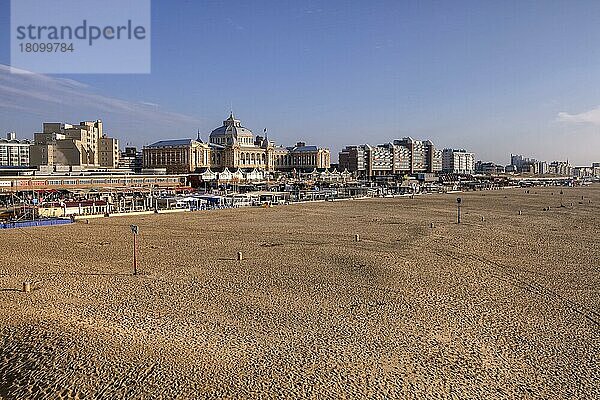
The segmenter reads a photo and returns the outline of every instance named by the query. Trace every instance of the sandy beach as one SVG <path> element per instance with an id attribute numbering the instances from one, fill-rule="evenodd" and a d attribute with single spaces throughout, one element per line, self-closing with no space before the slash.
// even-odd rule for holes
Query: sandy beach
<path id="1" fill-rule="evenodd" d="M 165 398 L 330 398 L 477 399 L 591 399 L 600 397 L 600 185 L 582 188 L 538 188 L 502 190 L 400 198 L 341 201 L 263 208 L 246 208 L 187 213 L 96 219 L 65 226 L 0 231 L 2 246 L 0 272 L 0 399 Z M 129 224 L 139 224 L 139 276 L 132 276 L 132 237 Z M 462 223 L 456 225 L 456 197 L 463 198 Z M 20 292 L 24 281 L 35 282 L 32 293 Z"/>

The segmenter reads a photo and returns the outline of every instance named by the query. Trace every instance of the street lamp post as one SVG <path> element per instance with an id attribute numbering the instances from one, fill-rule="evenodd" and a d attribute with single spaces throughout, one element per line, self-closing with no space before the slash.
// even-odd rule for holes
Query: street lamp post
<path id="1" fill-rule="evenodd" d="M 139 229 L 137 225 L 130 225 L 131 230 L 133 234 L 133 263 L 134 275 L 137 275 L 137 240 L 136 240 Z"/>

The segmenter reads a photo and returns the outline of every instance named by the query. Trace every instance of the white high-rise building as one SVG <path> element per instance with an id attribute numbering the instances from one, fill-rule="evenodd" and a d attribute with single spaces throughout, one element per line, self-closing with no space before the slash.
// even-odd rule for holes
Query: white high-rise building
<path id="1" fill-rule="evenodd" d="M 442 171 L 446 173 L 469 174 L 474 173 L 475 167 L 475 159 L 474 154 L 462 149 L 444 149 L 442 155 Z"/>
<path id="2" fill-rule="evenodd" d="M 20 167 L 29 166 L 30 161 L 29 152 L 31 144 L 30 140 L 17 140 L 15 132 L 8 132 L 6 139 L 0 139 L 0 167 Z"/>
<path id="3" fill-rule="evenodd" d="M 339 153 L 339 163 L 340 169 L 347 169 L 352 172 L 369 177 L 387 175 L 399 175 L 423 173 L 436 173 L 442 170 L 442 154 L 441 150 L 436 149 L 431 141 L 416 140 L 410 137 L 406 137 L 389 143 L 373 146 L 366 144 L 355 146 L 348 146 Z"/>

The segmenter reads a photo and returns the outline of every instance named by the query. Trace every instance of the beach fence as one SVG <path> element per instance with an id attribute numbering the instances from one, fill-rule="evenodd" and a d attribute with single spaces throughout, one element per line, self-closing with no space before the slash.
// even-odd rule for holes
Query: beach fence
<path id="1" fill-rule="evenodd" d="M 64 225 L 73 223 L 72 219 L 39 219 L 41 220 L 18 221 L 4 222 L 0 223 L 0 229 L 6 229 L 23 228 L 43 226 Z"/>

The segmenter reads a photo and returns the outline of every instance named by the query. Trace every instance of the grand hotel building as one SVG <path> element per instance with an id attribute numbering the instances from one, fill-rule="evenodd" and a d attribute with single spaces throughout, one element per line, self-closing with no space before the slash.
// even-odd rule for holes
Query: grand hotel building
<path id="1" fill-rule="evenodd" d="M 216 170 L 228 169 L 232 171 L 239 169 L 255 169 L 263 171 L 271 171 L 328 169 L 330 165 L 330 150 L 326 148 L 320 148 L 316 146 L 308 146 L 301 142 L 291 147 L 276 146 L 274 142 L 269 140 L 267 136 L 254 136 L 251 130 L 242 126 L 241 122 L 231 114 L 220 127 L 213 130 L 209 137 L 209 143 L 191 139 L 165 140 L 154 143 L 143 148 L 143 168 L 166 168 L 167 173 L 189 173 L 205 168 Z"/>

